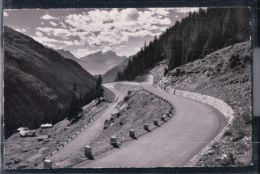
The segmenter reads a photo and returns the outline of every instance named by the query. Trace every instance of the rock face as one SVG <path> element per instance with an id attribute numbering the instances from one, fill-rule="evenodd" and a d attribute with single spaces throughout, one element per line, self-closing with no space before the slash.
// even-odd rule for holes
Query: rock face
<path id="1" fill-rule="evenodd" d="M 120 56 L 116 55 L 113 51 L 103 52 L 100 51 L 89 55 L 85 57 L 80 58 L 80 60 L 86 62 L 83 66 L 89 72 L 94 75 L 100 74 L 101 75 L 102 75 L 112 68 L 118 65 L 128 57 L 124 56 Z"/>
<path id="2" fill-rule="evenodd" d="M 88 91 L 95 89 L 96 83 L 96 79 L 82 68 L 79 64 L 72 60 L 66 59 L 53 50 L 45 47 L 31 38 L 16 31 L 8 27 L 4 27 L 4 111 L 5 137 L 7 137 L 14 133 L 18 127 L 27 126 L 30 128 L 35 128 L 45 122 L 55 123 L 65 117 L 70 108 L 71 102 L 85 94 Z"/>

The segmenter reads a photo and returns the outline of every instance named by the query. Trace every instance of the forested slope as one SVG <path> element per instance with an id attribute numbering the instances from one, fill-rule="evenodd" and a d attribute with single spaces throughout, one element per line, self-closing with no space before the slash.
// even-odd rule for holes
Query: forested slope
<path id="1" fill-rule="evenodd" d="M 40 126 L 40 124 L 47 122 L 55 123 L 68 116 L 72 117 L 79 108 L 81 106 L 87 103 L 100 94 L 101 86 L 101 78 L 97 79 L 84 70 L 79 64 L 72 60 L 66 59 L 55 51 L 44 46 L 31 38 L 16 31 L 8 27 L 4 27 L 4 132 L 6 138 L 16 131 L 17 127 L 26 126 L 30 128 L 36 128 Z"/>
<path id="2" fill-rule="evenodd" d="M 156 38 L 151 42 L 143 47 L 133 58 L 131 62 L 130 60 L 123 73 L 119 72 L 118 75 L 117 80 L 132 80 L 136 76 L 143 72 L 147 69 L 153 67 L 158 62 L 164 59 L 167 59 L 168 69 L 170 70 L 187 63 L 204 57 L 204 56 L 217 50 L 232 44 L 248 40 L 250 36 L 250 8 L 209 8 L 205 10 L 201 9 L 197 12 L 191 13 L 181 21 L 175 23 L 175 25 L 169 28 L 157 38 Z"/>

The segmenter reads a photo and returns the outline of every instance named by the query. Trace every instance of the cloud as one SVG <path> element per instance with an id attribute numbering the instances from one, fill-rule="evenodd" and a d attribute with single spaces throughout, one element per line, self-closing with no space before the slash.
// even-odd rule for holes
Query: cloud
<path id="1" fill-rule="evenodd" d="M 139 13 L 138 13 L 137 9 L 129 8 L 127 9 L 125 9 L 121 11 L 121 12 L 123 16 L 122 16 L 125 20 L 130 21 L 137 21 L 138 17 L 139 17 Z"/>
<path id="2" fill-rule="evenodd" d="M 141 9 L 135 8 L 119 9 L 116 8 L 112 9 L 93 9 L 75 10 L 66 12 L 64 16 L 60 17 L 52 13 L 52 16 L 48 14 L 40 15 L 41 20 L 39 21 L 39 25 L 34 29 L 32 34 L 34 39 L 50 47 L 57 48 L 67 48 L 72 51 L 76 56 L 82 56 L 101 50 L 111 50 L 115 51 L 124 46 L 124 49 L 128 51 L 127 47 L 135 41 L 133 40 L 138 40 L 138 44 L 133 47 L 137 47 L 143 43 L 141 43 L 161 34 L 164 31 L 170 26 L 174 24 L 176 20 L 179 20 L 189 12 L 198 11 L 199 8 L 151 8 Z"/>
<path id="3" fill-rule="evenodd" d="M 195 12 L 199 11 L 199 8 L 176 8 L 176 12 L 180 13 L 184 13 Z"/>
<path id="4" fill-rule="evenodd" d="M 47 37 L 43 35 L 38 33 L 38 35 L 37 33 L 34 37 L 33 35 L 33 39 L 49 47 L 51 47 L 55 49 L 60 49 L 65 47 L 74 45 L 75 42 L 73 41 L 62 40 L 58 40 L 53 38 Z"/>
<path id="5" fill-rule="evenodd" d="M 48 22 L 52 25 L 51 26 L 55 27 L 59 24 L 55 24 L 57 23 L 50 21 L 52 22 Z"/>
<path id="6" fill-rule="evenodd" d="M 69 30 L 61 28 L 47 27 L 37 27 L 36 29 L 37 31 L 41 31 L 42 32 L 47 34 L 45 35 L 59 37 L 64 39 L 68 39 L 71 36 L 73 36 L 73 32 L 72 34 Z"/>
<path id="7" fill-rule="evenodd" d="M 62 22 L 59 23 L 59 24 L 62 28 L 66 28 L 65 24 Z"/>
<path id="8" fill-rule="evenodd" d="M 3 13 L 4 17 L 7 17 L 8 15 L 8 13 L 4 11 Z"/>
<path id="9" fill-rule="evenodd" d="M 170 14 L 170 10 L 174 9 L 172 8 L 150 8 L 148 9 L 154 13 L 152 14 L 159 15 L 165 16 Z"/>
<path id="10" fill-rule="evenodd" d="M 43 36 L 42 32 L 37 31 L 35 34 L 37 37 L 43 37 Z"/>
<path id="11" fill-rule="evenodd" d="M 153 33 L 150 31 L 145 30 L 141 30 L 133 33 L 129 32 L 125 32 L 125 34 L 123 31 L 123 35 L 130 37 L 135 37 L 144 38 L 146 36 L 152 36 L 157 35 L 157 33 Z"/>
<path id="12" fill-rule="evenodd" d="M 19 29 L 20 28 L 14 28 L 15 30 L 21 33 L 23 33 L 27 31 L 27 30 L 23 28 Z"/>
<path id="13" fill-rule="evenodd" d="M 46 20 L 59 19 L 48 14 L 45 14 L 45 15 L 40 18 Z"/>
<path id="14" fill-rule="evenodd" d="M 101 9 L 97 9 L 88 11 L 88 13 L 83 12 L 78 14 L 71 14 L 65 17 L 65 23 L 71 27 L 71 31 L 82 40 L 86 40 L 90 46 L 98 46 L 106 44 L 106 45 L 111 46 L 119 45 L 127 42 L 130 37 L 139 37 L 143 38 L 146 36 L 154 36 L 161 32 L 163 28 L 167 27 L 172 24 L 168 14 L 170 14 L 169 9 L 164 8 L 160 9 L 152 9 L 139 10 L 132 8 L 126 9 L 111 9 L 107 10 Z"/>

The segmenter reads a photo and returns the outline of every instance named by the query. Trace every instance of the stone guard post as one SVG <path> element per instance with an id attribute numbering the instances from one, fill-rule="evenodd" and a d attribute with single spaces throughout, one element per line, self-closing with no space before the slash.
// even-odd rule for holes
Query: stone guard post
<path id="1" fill-rule="evenodd" d="M 110 140 L 110 144 L 114 147 L 119 147 L 118 141 L 116 136 L 111 136 Z"/>
<path id="2" fill-rule="evenodd" d="M 92 148 L 89 146 L 85 146 L 84 149 L 84 153 L 87 158 L 93 160 L 94 158 L 92 152 Z"/>
<path id="3" fill-rule="evenodd" d="M 52 161 L 48 159 L 44 160 L 44 169 L 52 169 Z"/>

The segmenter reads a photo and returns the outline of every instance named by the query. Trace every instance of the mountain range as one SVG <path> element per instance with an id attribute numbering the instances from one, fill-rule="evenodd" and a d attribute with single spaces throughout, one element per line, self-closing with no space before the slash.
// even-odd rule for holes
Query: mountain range
<path id="1" fill-rule="evenodd" d="M 88 55 L 84 57 L 78 58 L 73 55 L 70 51 L 66 50 L 57 50 L 62 56 L 66 58 L 71 59 L 79 63 L 85 70 L 89 72 L 93 75 L 104 75 L 106 72 L 115 67 L 124 61 L 124 60 L 128 58 L 125 56 L 120 56 L 116 55 L 116 53 L 111 51 L 105 52 L 99 51 L 95 53 Z"/>

